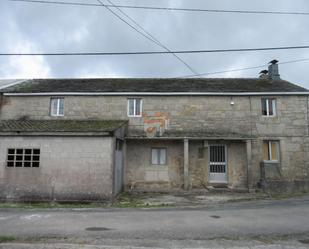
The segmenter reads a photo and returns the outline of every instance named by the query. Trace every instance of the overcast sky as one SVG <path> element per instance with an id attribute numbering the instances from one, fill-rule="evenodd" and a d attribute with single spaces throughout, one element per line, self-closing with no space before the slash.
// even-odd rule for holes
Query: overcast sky
<path id="1" fill-rule="evenodd" d="M 33 4 L 0 0 L 0 53 L 45 52 L 112 52 L 135 51 L 158 51 L 163 49 L 148 40 L 115 17 L 103 7 L 91 7 L 37 4 Z M 309 16 L 291 15 L 268 15 L 176 12 L 130 9 L 122 9 L 130 16 L 167 47 L 172 50 L 187 50 L 285 46 L 309 45 Z M 140 56 L 92 57 L 0 57 L 0 78 L 53 78 L 88 77 L 176 77 L 193 74 L 172 55 L 150 55 L 144 56 Z M 193 54 L 179 55 L 198 73 L 212 72 L 263 65 L 275 58 L 282 62 L 301 59 L 309 57 L 309 49 L 303 50 L 256 52 L 205 54 Z M 309 12 L 309 0 L 257 0 L 253 1 L 241 0 L 111 0 L 116 4 L 145 5 L 164 7 L 255 10 Z M 280 65 L 280 73 L 282 78 L 309 88 L 309 61 Z M 260 69 L 251 70 L 212 75 L 206 77 L 257 77 Z M 75 0 L 76 2 L 97 3 L 97 0 Z"/>

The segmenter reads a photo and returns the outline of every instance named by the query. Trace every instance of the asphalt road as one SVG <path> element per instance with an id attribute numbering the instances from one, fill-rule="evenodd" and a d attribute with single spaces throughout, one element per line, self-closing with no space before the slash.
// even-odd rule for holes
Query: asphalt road
<path id="1" fill-rule="evenodd" d="M 233 203 L 205 208 L 197 208 L 175 209 L 171 208 L 151 209 L 88 209 L 36 210 L 4 209 L 0 210 L 0 235 L 28 238 L 50 238 L 58 241 L 74 243 L 103 244 L 118 246 L 136 246 L 165 247 L 173 245 L 177 248 L 188 246 L 191 248 L 199 246 L 206 247 L 202 242 L 213 243 L 220 240 L 224 243 L 237 244 L 237 241 L 251 241 L 256 240 L 264 243 L 268 241 L 290 241 L 294 245 L 301 240 L 306 243 L 296 244 L 309 248 L 309 198 L 304 198 L 275 201 L 253 201 L 245 203 Z"/>

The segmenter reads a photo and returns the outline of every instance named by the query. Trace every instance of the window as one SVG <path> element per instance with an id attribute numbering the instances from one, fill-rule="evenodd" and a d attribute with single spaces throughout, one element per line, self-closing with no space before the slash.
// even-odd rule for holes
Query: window
<path id="1" fill-rule="evenodd" d="M 265 116 L 275 116 L 276 114 L 276 99 L 272 98 L 262 98 L 262 115 Z"/>
<path id="2" fill-rule="evenodd" d="M 166 163 L 166 148 L 152 148 L 151 153 L 152 151 L 152 164 L 155 165 L 165 165 Z"/>
<path id="3" fill-rule="evenodd" d="M 53 116 L 64 116 L 64 98 L 53 98 L 51 99 L 50 108 L 50 115 Z"/>
<path id="4" fill-rule="evenodd" d="M 21 149 L 9 148 L 7 151 L 7 167 L 39 167 L 40 161 L 40 149 Z"/>
<path id="5" fill-rule="evenodd" d="M 279 142 L 277 141 L 264 141 L 263 144 L 263 160 L 266 161 L 271 161 L 278 162 L 279 160 Z"/>
<path id="6" fill-rule="evenodd" d="M 142 100 L 140 99 L 135 99 L 131 98 L 133 99 L 128 99 L 128 116 L 131 117 L 141 117 L 142 109 Z"/>

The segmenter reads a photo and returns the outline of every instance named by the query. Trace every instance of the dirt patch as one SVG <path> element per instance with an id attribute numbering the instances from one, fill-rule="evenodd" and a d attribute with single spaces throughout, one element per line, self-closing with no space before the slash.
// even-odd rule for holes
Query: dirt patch
<path id="1" fill-rule="evenodd" d="M 216 215 L 212 215 L 209 217 L 216 219 L 222 218 L 220 216 Z"/>
<path id="2" fill-rule="evenodd" d="M 307 239 L 305 239 L 299 240 L 300 243 L 305 244 L 309 244 L 309 238 Z"/>

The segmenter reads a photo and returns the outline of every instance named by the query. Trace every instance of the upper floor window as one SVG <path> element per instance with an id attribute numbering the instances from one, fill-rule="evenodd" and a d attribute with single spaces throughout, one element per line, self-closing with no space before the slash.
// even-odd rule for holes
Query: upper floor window
<path id="1" fill-rule="evenodd" d="M 263 159 L 264 161 L 277 162 L 279 161 L 279 142 L 277 141 L 264 141 L 263 144 Z"/>
<path id="2" fill-rule="evenodd" d="M 276 99 L 274 98 L 262 98 L 262 115 L 265 116 L 276 116 Z"/>
<path id="3" fill-rule="evenodd" d="M 53 116 L 64 116 L 64 98 L 51 98 L 50 107 L 50 115 Z"/>
<path id="4" fill-rule="evenodd" d="M 128 107 L 127 109 L 129 118 L 130 117 L 141 117 L 142 109 L 142 99 L 136 98 L 132 98 L 128 99 Z"/>
<path id="5" fill-rule="evenodd" d="M 152 160 L 151 161 L 153 165 L 165 165 L 166 163 L 166 148 L 152 148 L 151 150 L 152 154 L 151 156 Z"/>

